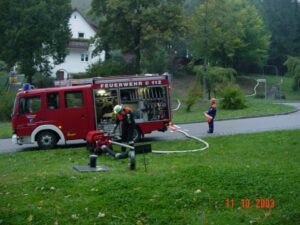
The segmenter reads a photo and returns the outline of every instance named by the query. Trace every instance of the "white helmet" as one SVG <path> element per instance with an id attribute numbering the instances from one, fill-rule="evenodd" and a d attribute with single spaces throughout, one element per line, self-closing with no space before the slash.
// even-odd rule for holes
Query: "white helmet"
<path id="1" fill-rule="evenodd" d="M 122 105 L 116 105 L 113 109 L 114 113 L 116 114 L 120 112 L 122 112 L 120 111 L 124 108 L 123 107 Z"/>

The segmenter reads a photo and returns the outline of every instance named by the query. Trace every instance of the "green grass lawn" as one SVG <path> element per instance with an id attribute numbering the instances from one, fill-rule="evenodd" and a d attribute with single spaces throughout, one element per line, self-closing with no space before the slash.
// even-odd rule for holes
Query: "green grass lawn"
<path id="1" fill-rule="evenodd" d="M 61 149 L 45 151 L 32 151 L 9 154 L 1 154 L 0 161 L 0 224 L 145 224 L 216 224 L 220 225 L 259 224 L 299 224 L 300 216 L 300 168 L 299 164 L 300 158 L 300 130 L 293 131 L 282 131 L 253 134 L 205 138 L 211 146 L 207 151 L 193 153 L 164 155 L 150 154 L 146 156 L 148 164 L 146 173 L 144 169 L 142 155 L 137 155 L 137 171 L 128 170 L 128 159 L 117 161 L 107 156 L 100 156 L 97 163 L 111 166 L 112 170 L 108 172 L 88 173 L 80 173 L 73 170 L 72 165 L 87 165 L 89 155 L 85 148 Z M 153 149 L 187 149 L 198 148 L 198 143 L 188 140 L 175 140 L 177 141 L 153 142 Z M 274 199 L 275 207 L 271 209 L 265 208 L 256 208 L 256 199 Z M 243 208 L 241 203 L 242 199 L 248 199 L 252 202 L 249 208 Z M 226 207 L 226 199 L 234 199 L 234 208 Z"/>
<path id="2" fill-rule="evenodd" d="M 7 138 L 12 136 L 12 132 L 11 123 L 9 122 L 0 122 L 0 138 Z"/>
<path id="3" fill-rule="evenodd" d="M 271 88 L 272 85 L 277 85 L 279 84 L 281 79 L 282 79 L 281 90 L 285 96 L 285 99 L 283 100 L 282 99 L 278 101 L 299 101 L 300 101 L 300 91 L 293 91 L 292 88 L 293 79 L 292 77 L 282 76 L 284 77 L 279 76 L 265 75 L 256 75 L 254 76 L 246 76 L 243 78 L 254 79 L 266 79 L 268 88 Z M 258 90 L 262 95 L 264 92 L 264 88 L 262 83 L 258 88 Z M 253 84 L 253 81 L 250 83 Z M 248 89 L 250 88 L 245 88 Z"/>

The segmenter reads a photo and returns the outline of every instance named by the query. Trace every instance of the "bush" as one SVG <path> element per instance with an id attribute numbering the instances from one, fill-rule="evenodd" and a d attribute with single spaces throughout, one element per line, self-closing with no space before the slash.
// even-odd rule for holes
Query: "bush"
<path id="1" fill-rule="evenodd" d="M 76 79 L 89 78 L 88 74 L 84 72 L 80 72 L 78 73 L 74 73 L 70 74 L 72 79 Z"/>
<path id="2" fill-rule="evenodd" d="M 46 75 L 36 72 L 38 73 L 35 73 L 33 77 L 32 84 L 37 88 L 42 88 L 53 87 L 54 85 L 54 78 L 48 75 Z"/>
<path id="3" fill-rule="evenodd" d="M 13 108 L 15 96 L 16 95 L 16 91 L 11 90 L 5 91 L 6 90 L 1 90 L 0 93 L 1 97 L 0 106 L 0 121 L 9 121 L 10 119 Z"/>
<path id="4" fill-rule="evenodd" d="M 88 69 L 87 72 L 87 77 L 110 76 L 111 75 L 123 75 L 134 74 L 134 66 L 131 64 L 122 63 L 112 59 L 108 59 L 103 62 L 96 64 L 91 65 Z"/>
<path id="5" fill-rule="evenodd" d="M 287 72 L 286 75 L 289 76 L 293 77 L 293 81 L 292 88 L 294 91 L 300 90 L 300 58 L 298 57 L 294 57 L 288 56 L 288 58 L 284 63 L 284 64 L 287 68 Z"/>
<path id="6" fill-rule="evenodd" d="M 242 109 L 247 107 L 245 101 L 245 97 L 240 88 L 238 85 L 229 85 L 223 89 L 221 93 L 222 99 L 220 105 L 221 103 L 221 108 L 226 109 Z"/>
<path id="7" fill-rule="evenodd" d="M 295 91 L 300 90 L 300 74 L 298 74 L 294 76 L 293 80 L 293 84 L 292 89 Z M 300 71 L 300 66 L 299 69 Z"/>
<path id="8" fill-rule="evenodd" d="M 0 71 L 2 71 L 7 69 L 7 65 L 4 61 L 0 60 Z"/>

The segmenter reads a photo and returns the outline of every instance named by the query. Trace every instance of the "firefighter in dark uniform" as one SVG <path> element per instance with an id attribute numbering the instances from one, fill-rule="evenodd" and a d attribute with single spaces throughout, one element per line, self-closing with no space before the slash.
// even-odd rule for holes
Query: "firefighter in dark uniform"
<path id="1" fill-rule="evenodd" d="M 207 112 L 204 112 L 204 114 L 206 117 L 208 121 L 209 131 L 208 129 L 207 133 L 213 133 L 214 131 L 214 120 L 216 116 L 217 109 L 216 108 L 216 99 L 214 98 L 213 97 L 210 101 L 211 106 L 210 107 Z"/>
<path id="2" fill-rule="evenodd" d="M 124 107 L 121 105 L 116 105 L 113 110 L 116 115 L 116 123 L 113 132 L 114 134 L 119 124 L 121 127 L 121 141 L 127 143 L 132 146 L 134 145 L 134 137 L 135 123 L 134 116 L 131 109 L 128 107 Z M 122 147 L 122 151 L 125 151 L 125 149 L 126 148 Z"/>

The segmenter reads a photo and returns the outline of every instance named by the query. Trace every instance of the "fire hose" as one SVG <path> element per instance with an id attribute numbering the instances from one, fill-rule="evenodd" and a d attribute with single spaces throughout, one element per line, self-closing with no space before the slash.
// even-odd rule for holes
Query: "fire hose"
<path id="1" fill-rule="evenodd" d="M 189 134 L 185 131 L 181 129 L 178 126 L 174 125 L 168 127 L 174 132 L 179 132 L 191 139 L 193 139 L 204 144 L 206 146 L 204 147 L 199 149 L 185 150 L 167 150 L 165 151 L 155 150 L 151 151 L 154 153 L 161 154 L 182 153 L 187 153 L 194 152 L 203 151 L 209 148 L 209 144 L 207 142 L 200 138 L 198 138 Z M 254 93 L 249 95 L 246 95 L 246 97 L 251 97 L 256 95 L 257 94 L 256 89 L 259 85 L 260 82 L 257 79 L 257 82 L 255 86 L 254 87 Z M 181 104 L 180 100 L 178 99 L 177 98 L 178 106 L 172 111 L 176 111 L 180 108 Z M 218 100 L 220 100 L 219 98 Z"/>
<path id="2" fill-rule="evenodd" d="M 256 95 L 257 94 L 256 89 L 259 85 L 260 82 L 257 80 L 257 82 L 254 88 L 254 93 L 249 95 L 246 95 L 246 97 L 251 97 Z"/>
<path id="3" fill-rule="evenodd" d="M 205 146 L 203 148 L 188 150 L 164 150 L 166 151 L 154 150 L 152 151 L 153 153 L 162 154 L 182 153 L 186 153 L 197 152 L 203 151 L 209 148 L 209 144 L 205 141 L 197 137 L 193 136 L 189 134 L 185 131 L 180 128 L 179 126 L 173 125 L 168 127 L 174 132 L 179 132 L 183 134 L 187 137 L 191 139 L 193 139 L 199 142 L 204 144 Z"/>

